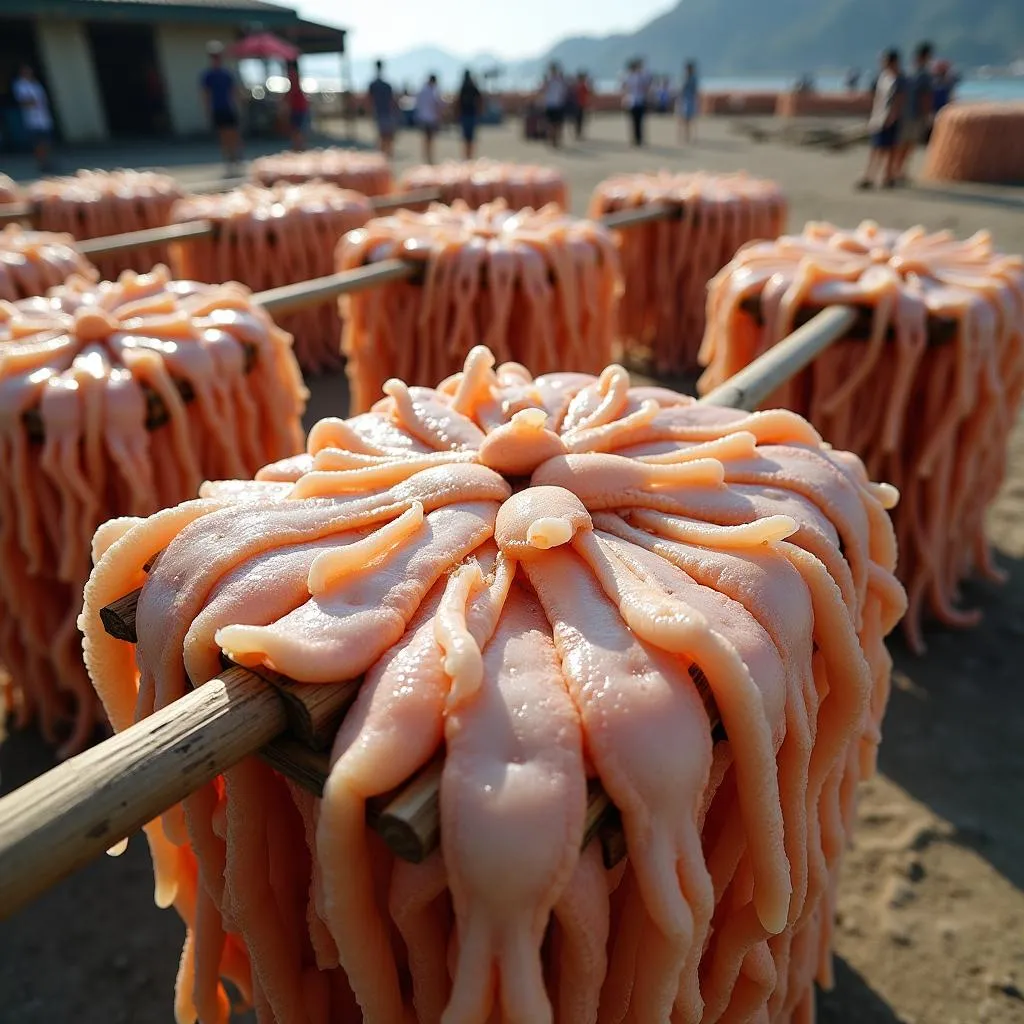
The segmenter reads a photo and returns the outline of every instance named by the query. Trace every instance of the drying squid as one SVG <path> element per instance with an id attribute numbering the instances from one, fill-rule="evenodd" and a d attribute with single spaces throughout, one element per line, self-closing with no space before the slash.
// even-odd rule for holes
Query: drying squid
<path id="1" fill-rule="evenodd" d="M 171 244 L 171 268 L 177 278 L 215 283 L 235 279 L 256 292 L 329 275 L 333 270 L 333 251 L 343 234 L 366 223 L 371 217 L 371 207 L 364 195 L 322 181 L 299 185 L 281 184 L 268 188 L 249 185 L 221 194 L 190 197 L 177 203 L 171 213 L 174 223 L 208 219 L 214 226 L 213 236 L 186 240 Z M 323 303 L 281 317 L 278 324 L 295 338 L 295 355 L 304 372 L 313 373 L 340 366 L 340 323 L 335 305 Z"/>
<path id="2" fill-rule="evenodd" d="M 392 190 L 392 175 L 387 161 L 380 155 L 333 147 L 296 152 L 287 151 L 258 158 L 250 164 L 250 179 L 265 187 L 281 182 L 302 183 L 318 179 L 371 196 L 384 195 Z"/>
<path id="3" fill-rule="evenodd" d="M 884 640 L 904 609 L 889 518 L 896 491 L 872 482 L 857 457 L 828 447 L 806 420 L 785 410 L 748 414 L 706 407 L 666 390 L 631 387 L 625 369 L 539 375 L 474 346 L 460 369 L 434 389 L 389 379 L 372 411 L 317 424 L 302 455 L 256 472 L 256 481 L 208 480 L 195 501 L 100 531 L 80 624 L 91 678 L 119 729 L 217 675 L 224 657 L 312 683 L 362 679 L 356 701 L 336 732 L 322 798 L 314 797 L 251 757 L 148 828 L 161 905 L 174 904 L 188 928 L 175 999 L 178 1023 L 225 1024 L 231 981 L 262 1024 L 635 1022 L 810 1021 L 816 981 L 829 984 L 834 885 L 853 822 L 849 794 L 872 769 L 888 681 Z M 366 823 L 367 806 L 440 757 L 440 849 L 417 865 L 398 860 Z M 598 783 L 618 808 L 627 860 L 606 868 L 598 843 L 583 843 L 588 792 Z M 99 610 L 139 586 L 135 650 L 105 634 Z"/>
<path id="4" fill-rule="evenodd" d="M 678 374 L 693 369 L 704 328 L 707 284 L 741 246 L 755 239 L 774 239 L 784 229 L 787 213 L 786 199 L 776 183 L 744 174 L 674 173 L 665 171 L 655 174 L 624 174 L 602 181 L 591 198 L 590 215 L 595 218 L 641 206 L 661 203 L 670 207 L 674 216 L 621 231 L 619 239 L 625 288 L 620 308 L 620 337 L 628 360 L 652 366 L 659 374 Z"/>
<path id="5" fill-rule="evenodd" d="M 0 303 L 0 612 L 0 662 L 10 670 L 16 725 L 36 720 L 44 736 L 68 754 L 81 749 L 104 716 L 86 675 L 76 621 L 90 567 L 93 535 L 100 524 L 111 518 L 120 530 L 139 518 L 192 497 L 207 476 L 249 476 L 268 461 L 293 455 L 301 449 L 300 419 L 306 397 L 288 335 L 276 327 L 241 286 L 172 281 L 162 266 L 146 276 L 126 271 L 117 282 L 97 283 L 77 276 L 42 297 Z"/>
<path id="6" fill-rule="evenodd" d="M 439 164 L 413 167 L 403 173 L 398 184 L 398 190 L 437 189 L 440 194 L 440 201 L 449 206 L 458 198 L 474 209 L 498 199 L 504 199 L 513 211 L 529 207 L 537 210 L 551 202 L 566 210 L 569 204 L 568 186 L 562 173 L 552 167 L 502 162 L 483 158 L 472 161 L 446 161 Z"/>
<path id="7" fill-rule="evenodd" d="M 34 207 L 34 225 L 40 230 L 67 233 L 78 240 L 107 236 L 166 226 L 170 221 L 171 208 L 184 194 L 181 185 L 169 175 L 150 171 L 120 169 L 111 171 L 81 170 L 74 175 L 40 179 L 27 188 L 27 197 Z M 146 272 L 168 259 L 166 246 L 157 244 L 96 256 L 95 262 L 103 278 L 113 280 L 123 269 Z"/>
<path id="8" fill-rule="evenodd" d="M 853 231 L 812 221 L 801 234 L 744 247 L 710 284 L 706 331 L 699 359 L 706 368 L 698 387 L 710 390 L 788 334 L 803 315 L 830 305 L 849 304 L 865 310 L 855 334 L 831 347 L 768 401 L 804 414 L 832 443 L 859 456 L 872 479 L 886 479 L 899 488 L 903 497 L 893 516 L 900 554 L 900 576 L 910 600 L 903 627 L 913 649 L 923 650 L 922 620 L 929 614 L 945 625 L 962 626 L 976 622 L 978 612 L 960 607 L 960 584 L 974 573 L 999 578 L 985 537 L 984 518 L 1003 481 L 1008 441 L 1024 390 L 1024 260 L 995 251 L 987 231 L 961 241 L 948 232 L 930 234 L 920 227 L 899 232 L 866 221 Z"/>
<path id="9" fill-rule="evenodd" d="M 479 342 L 489 345 L 500 361 L 524 363 L 540 374 L 565 366 L 596 373 L 611 360 L 620 285 L 617 257 L 610 233 L 593 222 L 571 217 L 555 206 L 515 211 L 502 199 L 473 210 L 457 199 L 451 207 L 434 204 L 425 212 L 398 211 L 346 236 L 338 248 L 337 269 L 344 271 L 389 258 L 406 258 L 421 262 L 420 280 L 390 284 L 345 296 L 341 303 L 345 325 L 343 339 L 354 412 L 368 411 L 388 379 L 396 376 L 404 385 L 425 386 L 458 371 L 471 348 Z"/>

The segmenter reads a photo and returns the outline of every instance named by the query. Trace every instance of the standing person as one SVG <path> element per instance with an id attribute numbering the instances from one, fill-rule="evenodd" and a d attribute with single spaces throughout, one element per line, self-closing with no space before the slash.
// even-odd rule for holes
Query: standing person
<path id="1" fill-rule="evenodd" d="M 543 85 L 543 102 L 549 142 L 554 148 L 560 148 L 567 105 L 569 97 L 567 84 L 559 64 L 551 63 Z"/>
<path id="2" fill-rule="evenodd" d="M 14 81 L 12 91 L 20 109 L 25 129 L 30 139 L 37 164 L 41 171 L 50 170 L 50 151 L 53 129 L 53 122 L 47 95 L 44 88 L 37 79 L 31 66 L 26 64 L 21 67 L 18 78 Z"/>
<path id="3" fill-rule="evenodd" d="M 677 142 L 690 144 L 693 137 L 693 123 L 697 117 L 698 109 L 699 86 L 696 65 L 694 61 L 689 61 L 685 63 L 683 80 L 678 103 L 677 116 Z"/>
<path id="4" fill-rule="evenodd" d="M 298 65 L 297 61 L 289 61 L 287 67 L 287 75 L 289 83 L 289 90 L 287 98 L 291 136 L 292 150 L 300 151 L 305 149 L 305 136 L 309 126 L 310 110 L 309 100 L 302 89 Z"/>
<path id="5" fill-rule="evenodd" d="M 895 170 L 895 180 L 905 182 L 907 166 L 916 147 L 927 143 L 933 116 L 934 85 L 931 70 L 933 48 L 930 42 L 922 42 L 916 48 L 914 58 L 914 69 L 907 82 L 905 110 L 901 123 Z"/>
<path id="6" fill-rule="evenodd" d="M 904 77 L 901 71 L 899 50 L 890 49 L 881 54 L 881 69 L 876 82 L 873 105 L 868 125 L 871 136 L 869 156 L 864 175 L 857 184 L 857 188 L 868 189 L 873 188 L 875 175 L 881 171 L 883 175 L 883 187 L 892 187 L 895 181 L 896 149 L 899 139 L 900 123 L 904 108 L 906 87 Z"/>
<path id="7" fill-rule="evenodd" d="M 574 103 L 574 132 L 576 140 L 581 140 L 584 136 L 585 121 L 591 100 L 591 90 L 588 76 L 586 72 L 582 70 L 577 74 L 573 87 Z"/>
<path id="8" fill-rule="evenodd" d="M 202 75 L 200 81 L 201 89 L 208 116 L 214 129 L 218 135 L 226 167 L 226 176 L 232 176 L 241 157 L 241 144 L 237 106 L 237 84 L 234 76 L 223 64 L 223 45 L 217 41 L 207 44 L 210 65 Z"/>
<path id="9" fill-rule="evenodd" d="M 383 78 L 383 62 L 379 59 L 375 63 L 375 76 L 368 88 L 368 95 L 378 133 L 380 151 L 388 160 L 392 157 L 397 118 L 396 113 L 397 107 L 393 87 Z"/>
<path id="10" fill-rule="evenodd" d="M 482 94 L 475 81 L 470 70 L 466 68 L 457 99 L 457 112 L 462 131 L 464 159 L 469 160 L 474 158 L 475 137 L 478 120 L 482 112 Z"/>
<path id="11" fill-rule="evenodd" d="M 646 113 L 651 81 L 649 76 L 644 69 L 644 63 L 642 59 L 637 58 L 628 65 L 624 86 L 623 102 L 629 116 L 632 130 L 632 142 L 635 147 L 644 146 L 644 121 Z"/>
<path id="12" fill-rule="evenodd" d="M 430 164 L 434 163 L 434 139 L 440 126 L 442 114 L 442 102 L 438 87 L 436 74 L 431 74 L 417 96 L 415 107 L 415 117 L 423 132 L 423 144 L 424 162 Z"/>
<path id="13" fill-rule="evenodd" d="M 935 65 L 933 77 L 933 101 L 932 105 L 933 117 L 945 106 L 954 100 L 953 94 L 958 82 L 957 76 L 953 72 L 948 60 L 938 60 Z"/>

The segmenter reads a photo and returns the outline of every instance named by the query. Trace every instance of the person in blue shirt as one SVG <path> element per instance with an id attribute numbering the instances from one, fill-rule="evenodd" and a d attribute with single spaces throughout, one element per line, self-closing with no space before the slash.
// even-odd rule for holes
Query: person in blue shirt
<path id="1" fill-rule="evenodd" d="M 226 165 L 226 176 L 232 176 L 241 157 L 241 143 L 237 102 L 237 82 L 232 72 L 223 66 L 223 46 L 218 42 L 211 42 L 207 48 L 211 64 L 202 75 L 200 81 L 201 90 L 209 119 L 213 128 L 218 135 L 222 152 Z"/>
<path id="2" fill-rule="evenodd" d="M 699 86 L 696 65 L 694 61 L 688 61 L 685 66 L 683 81 L 678 101 L 677 112 L 677 142 L 691 143 L 693 135 L 693 125 L 698 113 Z"/>

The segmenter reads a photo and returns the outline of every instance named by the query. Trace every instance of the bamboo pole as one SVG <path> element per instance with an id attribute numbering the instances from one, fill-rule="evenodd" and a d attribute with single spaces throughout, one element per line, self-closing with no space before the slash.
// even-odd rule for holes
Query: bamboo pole
<path id="1" fill-rule="evenodd" d="M 858 312 L 854 307 L 837 306 L 824 309 L 809 321 L 701 399 L 702 404 L 752 411 L 780 386 L 807 366 L 822 352 L 845 335 L 857 321 Z"/>
<path id="2" fill-rule="evenodd" d="M 74 246 L 81 254 L 89 257 L 160 244 L 213 236 L 217 229 L 216 225 L 207 219 L 187 222 L 176 223 L 154 228 L 76 241 Z"/>
<path id="3" fill-rule="evenodd" d="M 172 225 L 109 236 L 80 240 L 76 245 L 84 255 L 94 255 L 191 238 L 204 237 L 204 232 L 160 235 L 163 231 L 172 232 L 183 225 Z M 441 199 L 441 191 L 435 188 L 425 188 L 367 198 L 375 213 L 388 213 L 398 209 L 421 206 Z M 0 224 L 19 221 L 32 221 L 35 214 L 34 204 L 26 201 L 0 205 Z M 249 183 L 247 178 L 232 178 L 185 186 L 190 194 L 208 194 L 228 191 Z"/>
<path id="4" fill-rule="evenodd" d="M 287 728 L 285 707 L 274 691 L 243 669 L 229 670 L 138 724 L 121 732 L 26 784 L 0 801 L 0 917 L 7 916 L 156 817 L 245 756 L 265 746 Z"/>
<path id="5" fill-rule="evenodd" d="M 254 294 L 254 301 L 273 315 L 289 313 L 307 306 L 317 304 L 347 293 L 358 291 L 394 281 L 411 278 L 418 272 L 422 264 L 418 261 L 394 259 L 389 259 L 355 269 Z"/>
<path id="6" fill-rule="evenodd" d="M 33 204 L 26 202 L 16 202 L 7 204 L 0 205 L 0 224 L 32 219 L 34 212 Z"/>

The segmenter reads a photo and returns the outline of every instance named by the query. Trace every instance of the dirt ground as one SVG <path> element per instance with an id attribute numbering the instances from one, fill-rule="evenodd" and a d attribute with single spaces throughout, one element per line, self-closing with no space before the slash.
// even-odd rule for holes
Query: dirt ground
<path id="1" fill-rule="evenodd" d="M 990 518 L 990 536 L 1008 576 L 1006 584 L 968 587 L 967 599 L 985 611 L 982 626 L 967 633 L 929 631 L 927 656 L 912 657 L 898 636 L 891 643 L 897 665 L 877 777 L 862 789 L 857 837 L 844 866 L 838 927 L 835 989 L 820 998 L 818 1019 L 826 1024 L 1006 1024 L 1024 1021 L 1024 701 L 1020 694 L 1024 641 L 1024 424 L 1013 437 L 1008 480 Z M 9 1024 L 153 1024 L 172 1020 L 172 988 L 183 931 L 173 912 L 156 911 L 151 902 L 152 881 L 144 842 L 136 838 L 120 860 L 103 858 L 0 926 L 0 1019 Z M 998 188 L 919 186 L 897 192 L 858 194 L 850 188 L 865 155 L 862 149 L 837 154 L 748 141 L 723 120 L 701 123 L 699 142 L 685 151 L 675 145 L 672 124 L 655 120 L 650 147 L 641 152 L 626 147 L 626 124 L 616 116 L 594 122 L 589 141 L 555 153 L 522 142 L 519 124 L 483 132 L 482 149 L 487 155 L 550 162 L 564 169 L 572 184 L 575 211 L 583 213 L 592 186 L 615 172 L 657 168 L 750 170 L 781 182 L 791 199 L 791 228 L 813 218 L 849 225 L 867 217 L 898 228 L 920 223 L 965 235 L 987 226 L 1006 251 L 1024 252 L 1024 194 Z M 172 165 L 184 180 L 208 180 L 219 172 L 210 146 L 64 153 L 65 166 Z M 0 749 L 0 780 L 5 793 L 47 768 L 50 756 L 32 735 L 12 735 Z M 345 412 L 346 389 L 340 376 L 312 380 L 313 401 L 308 419 Z M 400 165 L 417 160 L 418 140 L 407 134 L 398 143 Z M 451 135 L 440 140 L 441 156 L 455 156 L 456 140 Z M 32 169 L 20 164 L 2 169 L 27 177 Z"/>

